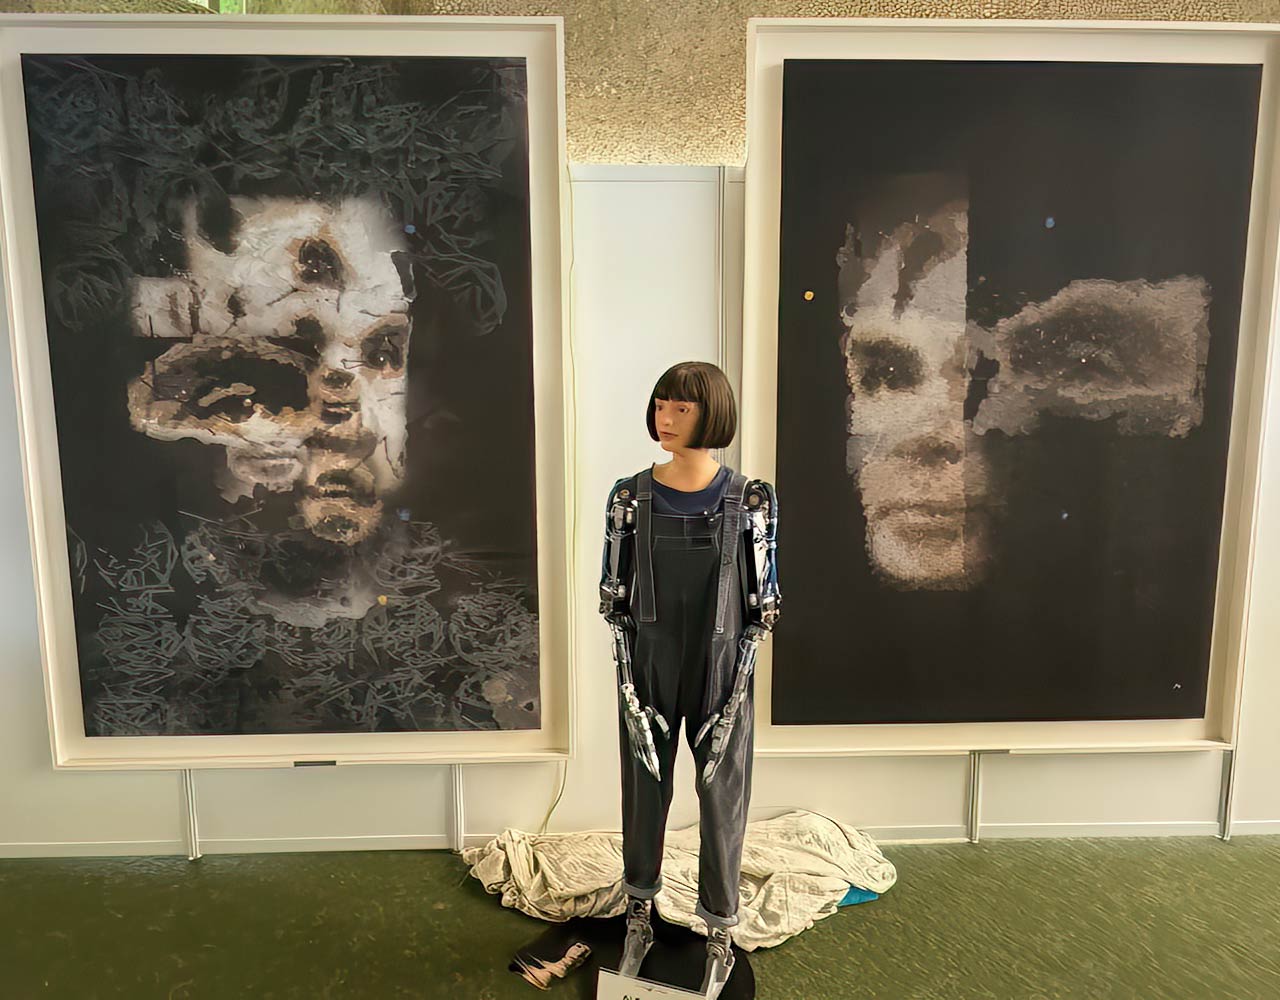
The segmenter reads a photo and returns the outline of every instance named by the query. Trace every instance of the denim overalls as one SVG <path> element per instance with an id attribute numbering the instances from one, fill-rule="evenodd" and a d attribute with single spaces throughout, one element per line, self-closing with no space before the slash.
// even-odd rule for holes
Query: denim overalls
<path id="1" fill-rule="evenodd" d="M 631 660 L 639 702 L 660 712 L 670 727 L 669 738 L 653 727 L 662 778 L 659 784 L 631 752 L 624 719 L 619 708 L 622 777 L 624 889 L 633 896 L 653 899 L 661 887 L 661 864 L 665 824 L 674 788 L 674 766 L 681 719 L 696 765 L 696 786 L 700 803 L 699 901 L 695 912 L 712 927 L 737 924 L 741 854 L 750 796 L 754 718 L 752 694 L 748 693 L 712 785 L 706 788 L 700 777 L 711 743 L 709 736 L 696 748 L 692 743 L 707 717 L 722 708 L 732 686 L 738 641 L 746 625 L 741 510 L 746 477 L 732 470 L 721 508 L 704 515 L 663 514 L 652 511 L 652 473 L 647 469 L 634 478 L 638 506 L 631 608 L 636 627 Z"/>

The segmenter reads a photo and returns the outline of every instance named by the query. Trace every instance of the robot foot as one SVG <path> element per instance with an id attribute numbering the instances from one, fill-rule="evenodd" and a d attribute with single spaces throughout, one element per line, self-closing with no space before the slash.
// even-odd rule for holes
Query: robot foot
<path id="1" fill-rule="evenodd" d="M 627 908 L 626 935 L 621 962 L 618 970 L 620 975 L 634 978 L 638 974 L 641 964 L 654 942 L 654 933 L 651 921 L 652 900 L 630 897 Z"/>
<path id="2" fill-rule="evenodd" d="M 704 978 L 701 989 L 702 994 L 711 1000 L 718 997 L 730 977 L 735 960 L 731 948 L 731 937 L 729 928 L 710 928 L 707 943 L 707 954 Z"/>

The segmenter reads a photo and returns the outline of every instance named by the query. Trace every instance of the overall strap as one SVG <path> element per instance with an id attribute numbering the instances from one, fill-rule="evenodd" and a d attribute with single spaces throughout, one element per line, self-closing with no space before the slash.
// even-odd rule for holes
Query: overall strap
<path id="1" fill-rule="evenodd" d="M 724 633 L 732 570 L 732 561 L 737 558 L 742 530 L 743 500 L 747 479 L 742 473 L 734 472 L 724 497 L 722 531 L 720 549 L 720 562 L 717 595 L 715 633 L 720 634 Z"/>
<path id="2" fill-rule="evenodd" d="M 647 468 L 636 476 L 637 522 L 635 557 L 636 572 L 633 610 L 636 621 L 649 623 L 656 621 L 656 603 L 652 551 L 652 472 Z"/>

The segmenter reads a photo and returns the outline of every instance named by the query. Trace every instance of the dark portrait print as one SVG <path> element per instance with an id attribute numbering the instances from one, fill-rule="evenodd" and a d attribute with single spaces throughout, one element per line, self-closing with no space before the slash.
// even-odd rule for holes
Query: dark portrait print
<path id="1" fill-rule="evenodd" d="M 791 511 L 780 557 L 791 613 L 775 639 L 775 724 L 1169 718 L 1199 718 L 1205 706 L 1260 79 L 1257 66 L 1006 63 L 787 61 L 784 81 L 782 235 L 779 314 L 778 487 Z"/>
<path id="2" fill-rule="evenodd" d="M 525 66 L 515 59 L 39 55 L 23 61 L 86 732 L 89 736 L 521 729 L 540 725 Z"/>

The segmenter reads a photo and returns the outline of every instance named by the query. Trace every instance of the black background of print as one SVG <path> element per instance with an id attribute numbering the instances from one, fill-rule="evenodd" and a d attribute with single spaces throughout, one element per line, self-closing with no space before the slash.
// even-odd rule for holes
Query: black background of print
<path id="1" fill-rule="evenodd" d="M 779 571 L 786 606 L 774 642 L 773 721 L 778 724 L 1171 718 L 1198 718 L 1204 713 L 1260 77 L 1257 66 L 921 62 L 787 61 L 784 85 L 778 408 Z M 1007 516 L 995 530 L 993 563 L 985 581 L 967 592 L 896 591 L 874 578 L 864 547 L 865 522 L 855 481 L 845 472 L 845 398 L 835 258 L 861 177 L 940 170 L 967 173 L 969 179 L 968 318 L 987 326 L 1081 278 L 1161 280 L 1182 274 L 1201 275 L 1211 284 L 1210 341 L 1203 422 L 1184 439 L 1121 436 L 1110 421 L 1047 419 L 1029 436 L 986 435 L 988 454 L 1007 502 Z"/>
<path id="2" fill-rule="evenodd" d="M 384 518 L 431 522 L 451 544 L 497 575 L 517 581 L 529 612 L 538 610 L 536 547 L 528 153 L 523 59 L 182 56 L 23 56 L 29 117 L 36 114 L 32 90 L 51 86 L 49 72 L 66 79 L 88 62 L 102 72 L 141 80 L 150 69 L 192 110 L 237 94 L 246 73 L 265 64 L 288 66 L 349 64 L 380 67 L 394 80 L 397 101 L 420 102 L 423 114 L 475 87 L 481 75 L 499 67 L 517 77 L 519 93 L 508 106 L 516 127 L 498 175 L 483 191 L 484 214 L 463 235 L 482 239 L 473 252 L 500 271 L 507 299 L 506 315 L 498 328 L 484 334 L 468 306 L 415 271 L 416 297 L 411 308 L 412 331 L 406 368 L 408 382 L 406 476 L 402 488 L 384 498 Z M 60 324 L 51 299 L 51 282 L 73 248 L 74 234 L 63 223 L 84 214 L 85 197 L 74 174 L 47 171 L 46 146 L 31 123 L 32 161 L 63 491 L 68 527 L 85 541 L 91 560 L 100 547 L 125 559 L 152 520 L 164 522 L 179 541 L 194 522 L 178 512 L 225 520 L 233 511 L 213 485 L 214 472 L 223 465 L 223 449 L 185 440 L 165 443 L 132 430 L 126 407 L 126 383 L 142 371 L 147 342 L 131 334 L 126 300 L 81 331 Z M 240 686 L 237 731 L 262 731 L 254 703 L 272 683 L 260 675 Z M 76 595 L 75 610 L 83 670 L 99 611 L 88 595 Z M 228 194 L 306 196 L 292 177 L 250 183 Z M 295 502 L 286 494 L 268 495 L 262 522 L 282 527 Z M 193 608 L 196 595 L 179 591 L 165 601 L 179 616 Z M 139 273 L 161 275 L 173 273 L 159 250 Z M 275 731 L 315 731 L 313 721 L 299 718 Z M 416 215 L 392 222 L 424 225 Z M 453 593 L 438 599 L 446 615 Z M 463 579 L 456 594 L 471 589 Z M 403 728 L 387 721 L 378 728 Z"/>

